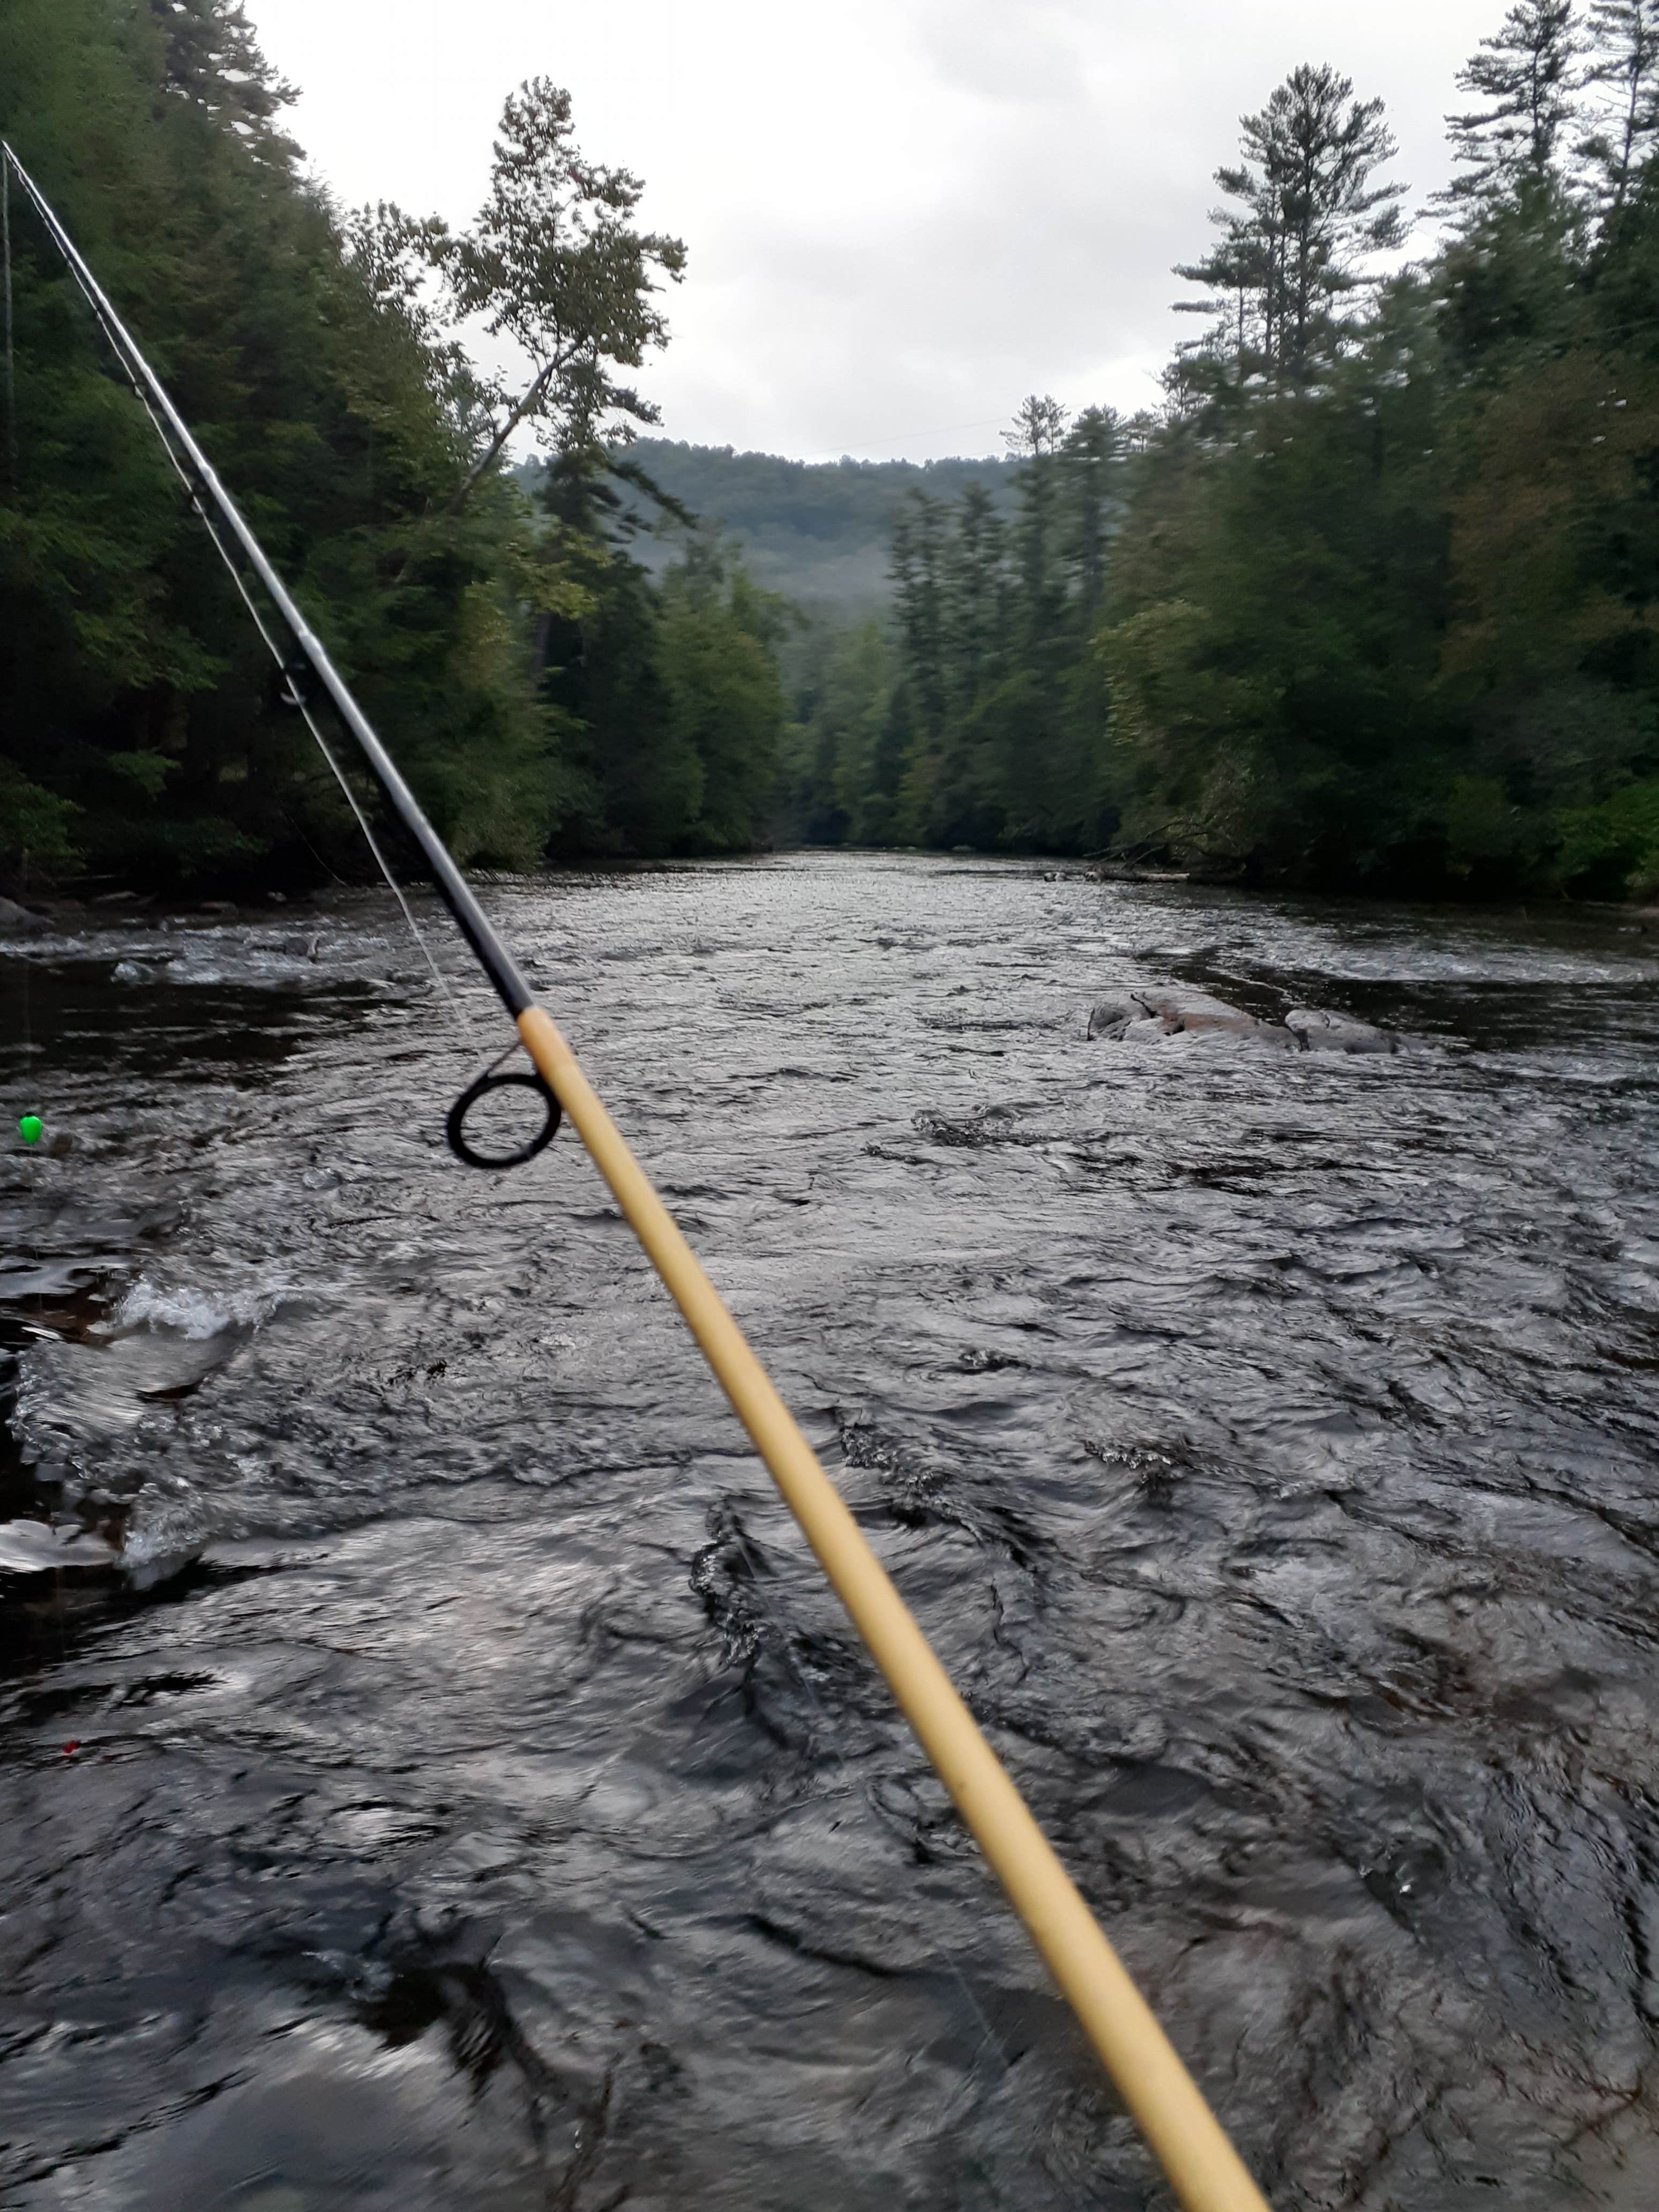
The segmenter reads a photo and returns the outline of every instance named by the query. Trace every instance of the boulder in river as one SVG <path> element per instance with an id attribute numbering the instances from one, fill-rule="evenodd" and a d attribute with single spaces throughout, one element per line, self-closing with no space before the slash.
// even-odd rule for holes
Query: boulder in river
<path id="1" fill-rule="evenodd" d="M 1297 1049 L 1298 1041 L 1280 1024 L 1267 1023 L 1195 988 L 1162 988 L 1131 993 L 1100 1003 L 1091 1012 L 1087 1035 L 1122 1040 L 1134 1034 L 1149 1037 L 1188 1035 L 1227 1036 L 1264 1042 L 1274 1049 Z"/>
<path id="2" fill-rule="evenodd" d="M 21 937 L 50 933 L 52 927 L 49 920 L 4 897 L 0 897 L 0 937 Z"/>
<path id="3" fill-rule="evenodd" d="M 1291 1009 L 1285 1017 L 1285 1026 L 1299 1039 L 1304 1049 L 1364 1054 L 1396 1053 L 1400 1048 L 1396 1036 L 1346 1015 L 1323 1009 L 1299 1007 Z"/>
<path id="4" fill-rule="evenodd" d="M 1234 1036 L 1282 1050 L 1310 1050 L 1366 1054 L 1397 1053 L 1398 1038 L 1361 1021 L 1323 1008 L 1291 1008 L 1282 1023 L 1262 1020 L 1203 992 L 1177 986 L 1123 993 L 1098 1003 L 1090 1012 L 1088 1037 L 1121 1040 L 1135 1037 L 1152 1039 L 1183 1035 Z"/>

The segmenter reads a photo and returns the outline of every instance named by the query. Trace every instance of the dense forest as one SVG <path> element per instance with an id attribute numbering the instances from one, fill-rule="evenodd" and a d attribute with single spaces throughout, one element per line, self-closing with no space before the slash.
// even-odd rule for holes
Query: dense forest
<path id="1" fill-rule="evenodd" d="M 1170 364 L 1161 406 L 1134 417 L 1025 400 L 998 464 L 805 465 L 668 444 L 629 380 L 658 345 L 685 249 L 638 226 L 639 179 L 580 153 L 568 96 L 538 80 L 506 104 L 485 206 L 464 232 L 387 207 L 345 211 L 307 176 L 240 0 L 10 0 L 0 15 L 0 124 L 104 277 L 459 854 L 475 864 L 745 849 L 777 840 L 1118 854 L 1250 880 L 1503 895 L 1653 896 L 1659 870 L 1659 0 L 1519 0 L 1461 73 L 1453 179 L 1418 251 L 1383 109 L 1329 67 L 1299 67 L 1245 118 L 1208 243 L 1180 271 L 1197 331 Z M 7 884 L 276 883 L 362 866 L 344 803 L 280 693 L 246 616 L 65 274 L 15 191 L 9 210 L 15 362 L 0 471 L 0 876 Z M 460 332 L 509 337 L 526 380 L 511 389 L 469 360 Z"/>
<path id="2" fill-rule="evenodd" d="M 567 95 L 545 82 L 524 87 L 505 106 L 486 204 L 465 234 L 386 206 L 345 212 L 310 180 L 281 119 L 294 95 L 266 66 L 239 0 L 8 0 L 0 13 L 0 128 L 76 238 L 459 856 L 468 862 L 532 866 L 547 854 L 749 848 L 770 836 L 783 702 L 774 653 L 783 614 L 697 537 L 654 581 L 629 554 L 639 525 L 617 434 L 655 420 L 628 378 L 666 334 L 661 297 L 684 265 L 681 245 L 638 228 L 639 180 L 579 151 Z M 364 856 L 343 799 L 307 735 L 133 394 L 117 380 L 90 315 L 15 185 L 9 201 L 14 369 L 0 467 L 0 875 L 13 891 L 69 883 L 241 887 L 362 872 Z M 509 337 L 529 367 L 522 390 L 501 389 L 471 365 L 454 334 L 463 323 Z M 506 464 L 514 434 L 534 428 L 553 457 L 532 503 Z"/>
<path id="3" fill-rule="evenodd" d="M 1239 158 L 1216 175 L 1224 202 L 1208 252 L 1182 270 L 1205 325 L 1170 364 L 1163 409 L 1132 421 L 1029 400 L 1011 440 L 1025 457 L 1010 522 L 971 491 L 951 503 L 913 496 L 893 544 L 894 618 L 826 642 L 785 750 L 786 821 L 792 835 L 1150 855 L 1242 878 L 1501 894 L 1522 887 L 1600 896 L 1659 891 L 1659 7 L 1651 0 L 1522 0 L 1467 65 L 1437 251 L 1402 269 L 1404 188 L 1386 176 L 1394 148 L 1381 108 L 1328 68 L 1298 68 L 1244 124 Z"/>

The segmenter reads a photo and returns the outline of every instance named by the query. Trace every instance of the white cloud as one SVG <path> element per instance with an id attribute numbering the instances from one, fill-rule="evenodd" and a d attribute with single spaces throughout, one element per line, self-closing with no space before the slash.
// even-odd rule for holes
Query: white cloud
<path id="1" fill-rule="evenodd" d="M 293 126 L 321 173 L 348 201 L 384 197 L 464 222 L 481 198 L 501 100 L 521 78 L 541 73 L 570 87 L 584 148 L 645 178 L 648 221 L 687 240 L 691 270 L 670 304 L 674 342 L 646 378 L 672 436 L 800 454 L 930 455 L 988 449 L 1025 390 L 1132 408 L 1155 398 L 1157 368 L 1190 326 L 1170 311 L 1182 288 L 1170 265 L 1203 249 L 1215 167 L 1235 152 L 1238 121 L 1298 61 L 1329 61 L 1387 101 L 1415 204 L 1445 179 L 1442 113 L 1455 104 L 1454 70 L 1503 15 L 1502 0 L 1401 0 L 1389 11 L 1295 0 L 825 0 L 808 9 L 764 0 L 637 0 L 626 10 L 532 0 L 251 0 L 267 54 L 303 91 Z"/>

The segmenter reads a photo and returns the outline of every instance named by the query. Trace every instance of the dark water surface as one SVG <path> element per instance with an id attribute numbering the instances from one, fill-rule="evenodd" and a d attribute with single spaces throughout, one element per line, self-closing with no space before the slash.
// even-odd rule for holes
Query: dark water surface
<path id="1" fill-rule="evenodd" d="M 488 895 L 596 1079 L 1279 2208 L 1555 2212 L 1659 2203 L 1659 944 L 1620 920 L 1303 907 L 1006 865 L 813 857 L 495 889 Z M 441 1146 L 441 1114 L 471 1068 L 388 900 L 343 896 L 312 914 L 93 930 L 0 953 L 3 1103 L 74 1139 L 60 1158 L 0 1139 L 0 1330 L 15 1399 L 0 1483 L 0 1558 L 66 1565 L 7 1577 L 0 1696 L 0 2204 L 40 2212 L 380 2212 L 1154 2206 L 1150 2169 L 591 1170 L 568 1139 L 517 1176 L 472 1176 Z M 1127 984 L 1176 981 L 1269 1014 L 1312 1001 L 1401 1031 L 1397 1058 L 1286 1054 L 1225 1036 L 1086 1041 L 1089 1006 Z"/>

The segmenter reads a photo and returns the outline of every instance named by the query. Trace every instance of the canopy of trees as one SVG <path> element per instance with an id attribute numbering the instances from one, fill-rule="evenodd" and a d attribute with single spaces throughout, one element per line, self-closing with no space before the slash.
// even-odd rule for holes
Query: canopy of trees
<path id="1" fill-rule="evenodd" d="M 1449 119 L 1456 167 L 1435 252 L 1401 268 L 1399 186 L 1382 110 L 1330 69 L 1299 68 L 1243 125 L 1240 161 L 1216 173 L 1224 199 L 1210 252 L 1176 272 L 1203 289 L 1209 327 L 1171 363 L 1164 408 L 1127 422 L 1028 401 L 1016 439 L 1024 455 L 1012 516 L 990 514 L 979 495 L 908 501 L 892 541 L 892 623 L 822 642 L 786 745 L 785 815 L 795 834 L 1146 854 L 1242 878 L 1501 894 L 1522 887 L 1604 896 L 1659 892 L 1659 3 L 1603 0 L 1583 15 L 1561 0 L 1520 0 L 1461 75 L 1470 105 Z"/>
<path id="2" fill-rule="evenodd" d="M 580 154 L 568 95 L 538 79 L 506 103 L 487 204 L 465 232 L 386 207 L 343 213 L 306 178 L 239 0 L 10 0 L 0 15 L 0 121 L 88 252 L 463 859 L 520 866 L 550 854 L 736 850 L 777 839 L 1146 855 L 1245 881 L 1652 896 L 1659 878 L 1659 0 L 1517 0 L 1462 72 L 1433 246 L 1411 261 L 1386 116 L 1332 66 L 1298 67 L 1243 125 L 1206 248 L 1179 269 L 1202 327 L 1170 362 L 1163 405 L 1133 419 L 1028 398 L 1000 462 L 817 466 L 665 444 L 633 374 L 666 336 L 664 301 L 685 262 L 680 241 L 638 228 L 639 180 Z M 14 195 L 15 393 L 0 462 L 0 877 L 11 890 L 67 878 L 208 885 L 360 866 L 344 804 L 274 688 L 259 644 L 67 278 Z M 518 381 L 482 376 L 456 337 L 479 320 L 517 346 Z M 761 586 L 811 579 L 812 621 Z M 756 549 L 750 574 L 694 507 Z M 513 438 L 531 429 L 546 459 L 512 470 Z M 885 599 L 869 595 L 869 548 L 884 539 Z"/>
<path id="3" fill-rule="evenodd" d="M 703 547 L 653 586 L 629 555 L 630 527 L 612 490 L 617 438 L 655 418 L 627 378 L 665 334 L 661 295 L 684 263 L 680 243 L 636 229 L 637 180 L 579 153 L 566 94 L 537 81 L 507 102 L 487 205 L 465 234 L 386 207 L 346 214 L 307 179 L 281 119 L 293 96 L 265 65 L 239 0 L 9 0 L 0 13 L 0 127 L 57 207 L 308 610 L 443 832 L 464 860 L 523 866 L 551 851 L 690 851 L 749 846 L 769 836 L 782 700 L 772 654 L 777 611 Z M 64 879 L 205 887 L 360 871 L 363 859 L 343 799 L 297 718 L 280 705 L 270 662 L 132 394 L 113 377 L 96 327 L 17 190 L 10 193 L 15 386 L 0 457 L 0 879 L 23 890 Z M 471 368 L 453 331 L 470 314 L 512 336 L 528 364 L 523 388 L 498 388 Z M 556 464 L 537 503 L 499 465 L 519 424 L 534 425 Z"/>

